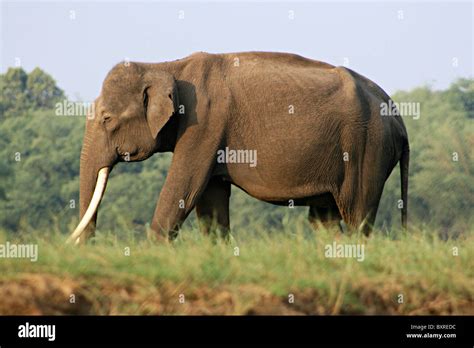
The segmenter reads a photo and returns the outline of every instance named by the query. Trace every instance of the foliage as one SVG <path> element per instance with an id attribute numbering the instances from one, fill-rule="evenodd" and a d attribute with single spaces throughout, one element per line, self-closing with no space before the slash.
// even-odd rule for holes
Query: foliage
<path id="1" fill-rule="evenodd" d="M 16 117 L 24 115 L 26 111 L 33 110 L 47 110 L 52 109 L 57 102 L 64 98 L 64 93 L 56 84 L 55 80 L 49 75 L 44 72 L 40 69 L 36 67 L 29 75 L 21 68 L 9 68 L 6 73 L 0 75 L 0 115 L 2 119 L 9 116 Z"/>

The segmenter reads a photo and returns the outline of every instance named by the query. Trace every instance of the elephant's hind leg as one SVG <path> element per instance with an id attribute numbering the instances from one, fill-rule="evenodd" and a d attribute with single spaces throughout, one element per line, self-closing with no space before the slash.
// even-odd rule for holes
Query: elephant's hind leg
<path id="1" fill-rule="evenodd" d="M 224 181 L 219 177 L 212 177 L 207 185 L 205 190 L 196 205 L 196 210 L 201 232 L 206 235 L 216 235 L 220 234 L 224 239 L 228 239 L 230 230 L 229 211 L 229 202 L 231 191 L 230 183 Z"/>
<path id="2" fill-rule="evenodd" d="M 352 232 L 361 232 L 368 237 L 372 231 L 375 221 L 376 215 L 383 189 L 383 182 L 375 184 L 375 180 L 363 179 L 366 181 L 362 183 L 363 191 L 355 193 L 353 191 L 345 192 L 336 198 L 336 201 L 340 207 L 342 212 L 342 217 L 348 228 Z"/>
<path id="3" fill-rule="evenodd" d="M 343 232 L 340 222 L 342 218 L 337 206 L 325 207 L 319 207 L 311 205 L 309 209 L 309 213 L 308 218 L 313 228 L 317 229 L 322 227 L 328 230 L 334 230 L 338 229 Z"/>

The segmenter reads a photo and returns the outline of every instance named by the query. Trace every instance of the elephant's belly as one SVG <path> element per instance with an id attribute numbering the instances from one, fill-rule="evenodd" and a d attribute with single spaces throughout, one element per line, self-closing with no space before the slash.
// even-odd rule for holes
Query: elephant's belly
<path id="1" fill-rule="evenodd" d="M 265 202 L 280 206 L 305 206 L 328 207 L 337 207 L 336 203 L 332 194 L 328 192 L 329 193 L 324 193 L 319 195 L 308 197 L 300 199 L 292 199 L 280 201 L 267 201 Z"/>
<path id="2" fill-rule="evenodd" d="M 291 202 L 295 205 L 310 205 L 314 202 L 319 202 L 322 206 L 326 206 L 329 202 L 329 194 L 332 198 L 332 194 L 328 192 L 328 189 L 321 187 L 319 189 L 317 184 L 311 184 L 304 187 L 294 187 L 256 186 L 251 183 L 243 184 L 239 184 L 232 182 L 235 186 L 237 186 L 246 192 L 251 196 L 257 199 L 279 205 L 287 205 Z"/>
<path id="3" fill-rule="evenodd" d="M 272 176 L 274 177 L 262 175 L 257 171 L 245 170 L 232 170 L 232 167 L 228 168 L 223 166 L 217 168 L 214 174 L 216 176 L 220 176 L 225 180 L 240 188 L 254 198 L 271 203 L 281 205 L 287 205 L 290 200 L 296 205 L 309 205 L 316 202 L 322 206 L 329 206 L 332 200 L 331 188 L 335 186 L 327 180 L 322 179 L 314 175 L 314 179 L 308 178 L 303 180 L 301 177 L 297 178 L 293 175 Z"/>

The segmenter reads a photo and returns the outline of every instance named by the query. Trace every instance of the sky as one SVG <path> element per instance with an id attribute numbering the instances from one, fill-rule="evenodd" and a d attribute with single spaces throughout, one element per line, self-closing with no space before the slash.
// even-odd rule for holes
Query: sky
<path id="1" fill-rule="evenodd" d="M 157 62 L 179 59 L 197 51 L 213 52 L 268 51 L 290 52 L 336 65 L 345 65 L 373 80 L 389 93 L 414 88 L 421 85 L 429 85 L 436 89 L 445 88 L 458 77 L 473 77 L 474 66 L 473 57 L 473 3 L 445 1 L 429 2 L 363 2 L 357 1 L 343 2 L 237 1 L 162 2 L 158 1 L 91 1 L 87 2 L 69 1 L 1 1 L 0 72 L 4 73 L 10 67 L 20 65 L 28 72 L 37 66 L 52 75 L 71 100 L 91 101 L 98 95 L 103 80 L 109 69 L 118 62 L 128 59 L 132 61 Z"/>

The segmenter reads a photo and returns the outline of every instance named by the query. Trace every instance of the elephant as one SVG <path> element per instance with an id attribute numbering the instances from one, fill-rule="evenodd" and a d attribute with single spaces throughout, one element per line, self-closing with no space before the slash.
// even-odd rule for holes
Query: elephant
<path id="1" fill-rule="evenodd" d="M 122 62 L 113 67 L 105 79 L 92 116 L 87 118 L 80 160 L 80 223 L 68 240 L 81 244 L 94 234 L 99 206 L 104 193 L 110 171 L 119 162 L 143 161 L 158 152 L 173 152 L 172 160 L 156 206 L 150 227 L 154 238 L 167 241 L 175 238 L 183 222 L 194 208 L 204 233 L 209 233 L 214 226 L 227 236 L 230 228 L 229 205 L 232 184 L 255 198 L 278 205 L 309 206 L 309 222 L 331 228 L 343 221 L 349 228 L 369 235 L 372 230 L 384 185 L 395 166 L 400 162 L 402 226 L 407 227 L 407 210 L 409 149 L 408 135 L 401 115 L 396 112 L 388 116 L 381 115 L 381 105 L 393 103 L 388 95 L 374 82 L 346 67 L 336 66 L 289 53 L 251 52 L 216 54 L 199 52 L 182 59 L 160 63 Z"/>

